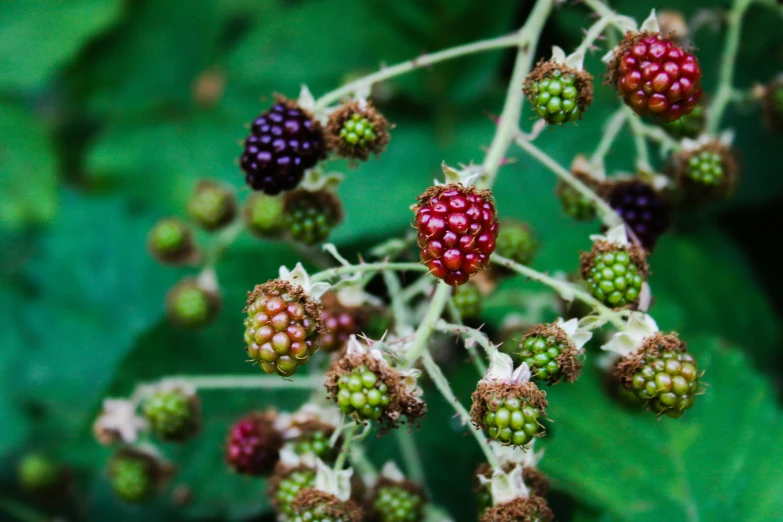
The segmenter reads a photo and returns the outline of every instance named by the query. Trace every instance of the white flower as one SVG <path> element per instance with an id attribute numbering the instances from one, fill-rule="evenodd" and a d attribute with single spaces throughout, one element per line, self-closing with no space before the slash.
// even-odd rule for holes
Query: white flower
<path id="1" fill-rule="evenodd" d="M 397 482 L 401 482 L 405 480 L 405 476 L 404 475 L 396 464 L 392 461 L 387 461 L 383 467 L 380 474 L 382 478 L 383 477 L 389 480 Z"/>
<path id="2" fill-rule="evenodd" d="M 618 354 L 622 357 L 626 357 L 637 351 L 641 347 L 645 340 L 659 331 L 655 320 L 649 315 L 639 312 L 631 312 L 624 331 L 614 334 L 610 341 L 600 347 L 604 350 Z"/>
<path id="3" fill-rule="evenodd" d="M 514 369 L 512 360 L 510 356 L 496 350 L 491 354 L 489 367 L 482 380 L 486 382 L 496 381 L 500 381 L 523 384 L 529 381 L 531 377 L 531 372 L 527 364 L 523 362 L 520 366 Z"/>
<path id="4" fill-rule="evenodd" d="M 319 282 L 311 284 L 309 276 L 301 263 L 297 263 L 294 269 L 290 271 L 284 266 L 281 266 L 279 270 L 279 277 L 280 279 L 302 287 L 305 293 L 315 300 L 319 300 L 324 293 L 329 290 L 330 286 L 328 283 Z"/>
<path id="5" fill-rule="evenodd" d="M 419 398 L 423 395 L 423 391 L 419 385 L 419 379 L 421 375 L 421 371 L 417 369 L 407 369 L 409 370 L 400 371 L 400 375 L 402 379 L 402 383 L 407 393 L 414 397 Z"/>
<path id="6" fill-rule="evenodd" d="M 131 400 L 117 399 L 112 399 L 108 398 L 103 400 L 103 409 L 94 426 L 96 432 L 101 433 L 106 433 L 118 436 L 124 443 L 133 444 L 138 438 L 139 433 L 147 429 L 147 423 L 145 419 L 136 415 L 137 402 Z"/>
<path id="7" fill-rule="evenodd" d="M 551 62 L 565 65 L 565 66 L 578 71 L 582 70 L 585 54 L 583 51 L 576 52 L 566 56 L 566 55 L 563 49 L 557 46 L 552 46 L 552 55 Z"/>
<path id="8" fill-rule="evenodd" d="M 472 162 L 468 165 L 461 165 L 462 169 L 458 170 L 449 166 L 444 161 L 442 164 L 442 168 L 445 183 L 441 183 L 438 179 L 434 180 L 434 185 L 438 186 L 446 184 L 458 183 L 467 187 L 475 184 L 476 180 L 483 174 L 483 169 L 481 166 L 475 165 Z"/>
<path id="9" fill-rule="evenodd" d="M 499 469 L 495 470 L 490 480 L 480 475 L 479 479 L 482 484 L 490 483 L 490 491 L 492 495 L 493 505 L 497 505 L 509 502 L 517 498 L 527 499 L 530 495 L 530 492 L 523 480 L 523 469 L 521 465 L 517 465 L 510 472 L 506 473 Z"/>
<path id="10" fill-rule="evenodd" d="M 537 452 L 534 451 L 535 438 L 523 447 L 504 445 L 496 441 L 491 441 L 489 444 L 492 451 L 496 457 L 501 467 L 507 464 L 518 464 L 525 468 L 531 467 L 535 468 L 545 453 L 543 449 Z"/>
<path id="11" fill-rule="evenodd" d="M 577 351 L 581 351 L 584 346 L 592 337 L 592 332 L 589 330 L 584 328 L 583 324 L 577 319 L 571 319 L 565 322 L 562 318 L 558 318 L 554 324 L 562 330 L 568 337 L 574 345 Z"/>
<path id="12" fill-rule="evenodd" d="M 314 453 L 310 452 L 300 455 L 295 452 L 291 446 L 287 444 L 280 451 L 280 460 L 286 467 L 293 468 L 300 466 L 306 466 L 310 468 L 315 468 L 317 464 L 317 458 Z"/>
<path id="13" fill-rule="evenodd" d="M 344 175 L 339 172 L 323 172 L 318 168 L 307 169 L 302 181 L 299 183 L 299 188 L 309 191 L 314 192 L 322 190 L 337 190 L 344 179 Z"/>
<path id="14" fill-rule="evenodd" d="M 606 235 L 591 235 L 590 238 L 593 242 L 603 241 L 622 247 L 628 246 L 631 244 L 628 239 L 626 231 L 625 225 L 619 225 L 612 228 L 607 231 Z"/>
<path id="15" fill-rule="evenodd" d="M 314 486 L 317 490 L 333 495 L 343 502 L 348 500 L 351 495 L 351 486 L 350 481 L 353 471 L 351 468 L 345 470 L 337 471 L 327 466 L 318 458 L 315 465 L 317 469 Z"/>

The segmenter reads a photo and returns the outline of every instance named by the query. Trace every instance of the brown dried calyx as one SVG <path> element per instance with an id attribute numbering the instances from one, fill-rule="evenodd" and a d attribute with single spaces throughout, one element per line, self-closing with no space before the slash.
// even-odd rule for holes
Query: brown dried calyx
<path id="1" fill-rule="evenodd" d="M 530 489 L 531 495 L 539 497 L 545 497 L 549 494 L 550 488 L 550 481 L 547 475 L 535 467 L 531 466 L 523 466 L 523 480 L 525 485 Z M 477 493 L 488 487 L 488 485 L 482 484 L 478 477 L 481 476 L 488 480 L 492 477 L 493 471 L 492 467 L 486 463 L 482 463 L 476 470 L 474 476 L 474 489 Z M 518 464 L 511 462 L 507 462 L 501 466 L 502 471 L 509 474 Z"/>
<path id="2" fill-rule="evenodd" d="M 330 518 L 334 520 L 341 520 L 344 522 L 362 522 L 364 519 L 364 513 L 361 507 L 355 502 L 351 500 L 342 501 L 333 495 L 314 488 L 307 488 L 299 492 L 292 506 L 294 513 L 312 512 L 317 515 L 317 519 L 321 519 Z"/>
<path id="3" fill-rule="evenodd" d="M 545 339 L 552 336 L 563 348 L 556 360 L 560 369 L 559 373 L 551 379 L 546 380 L 550 385 L 558 383 L 561 379 L 568 383 L 572 383 L 576 381 L 581 374 L 583 366 L 583 362 L 580 357 L 582 352 L 578 350 L 569 336 L 558 325 L 549 323 L 551 324 L 539 324 L 535 325 L 529 329 L 520 342 L 520 348 L 524 347 L 525 341 L 531 337 L 541 337 Z"/>
<path id="4" fill-rule="evenodd" d="M 679 339 L 678 335 L 674 332 L 667 334 L 658 332 L 653 335 L 645 339 L 643 343 L 637 351 L 626 357 L 620 359 L 617 363 L 615 370 L 615 375 L 622 385 L 627 389 L 632 388 L 633 377 L 636 372 L 645 365 L 645 361 L 649 358 L 657 358 L 665 352 L 679 352 L 681 353 L 686 351 L 686 343 Z"/>
<path id="5" fill-rule="evenodd" d="M 537 496 L 533 496 L 528 498 L 516 498 L 508 502 L 490 508 L 481 518 L 481 522 L 550 522 L 554 520 L 554 516 L 545 499 Z"/>
<path id="6" fill-rule="evenodd" d="M 488 411 L 488 401 L 495 401 L 516 398 L 533 407 L 540 409 L 542 417 L 546 417 L 546 409 L 548 405 L 545 392 L 539 389 L 535 383 L 529 381 L 522 383 L 510 382 L 499 380 L 489 380 L 481 379 L 472 395 L 472 403 L 470 414 L 474 425 L 483 430 L 489 429 L 484 423 L 484 418 Z"/>
<path id="7" fill-rule="evenodd" d="M 350 102 L 342 105 L 331 114 L 325 128 L 327 145 L 329 149 L 334 151 L 340 157 L 355 160 L 364 161 L 368 160 L 371 154 L 378 156 L 384 151 L 390 140 L 389 129 L 392 127 L 383 115 L 368 100 Z M 361 139 L 362 135 L 358 135 L 359 141 L 351 143 L 353 140 L 346 139 L 347 124 L 352 121 L 360 121 L 369 126 L 374 137 L 370 139 Z"/>

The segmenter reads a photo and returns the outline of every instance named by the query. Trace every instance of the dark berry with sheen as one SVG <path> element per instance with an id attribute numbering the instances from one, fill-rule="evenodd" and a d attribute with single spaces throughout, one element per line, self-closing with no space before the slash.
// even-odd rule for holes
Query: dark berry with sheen
<path id="1" fill-rule="evenodd" d="M 671 216 L 671 208 L 667 199 L 649 184 L 642 181 L 634 180 L 615 183 L 609 188 L 608 203 L 620 216 L 644 248 L 648 251 L 653 250 L 659 238 L 670 226 Z"/>
<path id="2" fill-rule="evenodd" d="M 678 44 L 657 33 L 628 33 L 618 47 L 608 67 L 609 80 L 623 98 L 624 102 L 641 116 L 649 116 L 664 122 L 672 122 L 693 111 L 700 99 L 702 93 L 701 80 L 702 72 L 695 56 L 682 49 Z"/>
<path id="3" fill-rule="evenodd" d="M 265 414 L 252 414 L 234 423 L 229 432 L 227 447 L 227 462 L 237 473 L 257 476 L 271 473 L 279 458 L 279 451 L 283 443 L 283 437 L 276 428 L 272 417 Z"/>
<path id="4" fill-rule="evenodd" d="M 281 99 L 270 109 L 262 114 L 253 122 L 250 134 L 245 140 L 244 151 L 240 159 L 240 165 L 246 176 L 246 182 L 251 188 L 273 195 L 295 188 L 303 177 L 305 170 L 314 167 L 325 154 L 325 142 L 321 125 L 309 114 L 293 102 Z"/>
<path id="5" fill-rule="evenodd" d="M 489 259 L 495 248 L 499 228 L 492 195 L 489 191 L 481 190 L 459 184 L 432 187 L 419 197 L 419 202 L 415 209 L 415 225 L 418 231 L 418 244 L 421 250 L 421 259 L 435 276 L 450 285 L 455 286 L 464 284 L 479 270 L 487 267 Z"/>

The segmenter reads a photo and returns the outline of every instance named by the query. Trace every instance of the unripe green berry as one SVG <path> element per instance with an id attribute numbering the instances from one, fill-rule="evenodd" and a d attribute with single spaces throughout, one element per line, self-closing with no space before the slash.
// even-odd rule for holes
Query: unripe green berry
<path id="1" fill-rule="evenodd" d="M 279 520 L 288 521 L 294 514 L 293 507 L 293 503 L 299 493 L 302 489 L 311 488 L 314 484 L 316 474 L 314 470 L 304 468 L 293 470 L 287 473 L 276 482 L 274 490 L 274 504 Z"/>
<path id="2" fill-rule="evenodd" d="M 590 294 L 604 304 L 614 308 L 619 308 L 637 303 L 645 280 L 646 269 L 638 265 L 629 251 L 618 247 L 617 249 L 595 250 L 583 260 L 583 273 Z"/>
<path id="3" fill-rule="evenodd" d="M 152 229 L 149 234 L 147 244 L 150 254 L 162 263 L 173 264 L 181 264 L 191 260 L 195 252 L 195 248 L 191 231 L 184 223 L 175 218 L 168 218 L 159 221 Z"/>
<path id="4" fill-rule="evenodd" d="M 56 489 L 60 486 L 63 477 L 61 467 L 52 460 L 41 454 L 35 453 L 24 456 L 19 464 L 18 471 L 18 478 L 20 486 L 26 491 L 34 494 L 47 492 Z"/>
<path id="5" fill-rule="evenodd" d="M 561 180 L 557 186 L 556 193 L 564 211 L 575 220 L 580 221 L 585 221 L 595 218 L 596 214 L 595 206 L 593 201 L 586 197 L 571 185 Z"/>
<path id="6" fill-rule="evenodd" d="M 199 226 L 208 231 L 213 231 L 221 228 L 233 221 L 237 212 L 235 197 L 232 190 L 217 182 L 207 180 L 199 182 L 187 205 L 188 214 Z"/>
<path id="7" fill-rule="evenodd" d="M 477 285 L 470 281 L 469 282 L 454 289 L 453 302 L 459 313 L 462 319 L 473 319 L 478 318 L 481 312 L 482 295 Z"/>
<path id="8" fill-rule="evenodd" d="M 372 504 L 373 508 L 377 516 L 378 522 L 417 522 L 423 519 L 423 511 L 425 499 L 421 492 L 401 484 L 389 483 L 380 485 L 376 488 Z"/>
<path id="9" fill-rule="evenodd" d="M 492 439 L 499 441 L 505 445 L 522 446 L 529 443 L 535 437 L 544 433 L 544 427 L 539 423 L 542 414 L 541 409 L 518 397 L 510 397 L 508 398 L 492 398 L 486 401 L 487 411 L 483 420 L 487 435 Z"/>
<path id="10" fill-rule="evenodd" d="M 525 93 L 529 100 L 534 111 L 549 124 L 559 124 L 579 120 L 592 99 L 592 76 L 584 71 L 577 71 L 552 62 L 540 62 L 527 78 L 524 87 Z"/>
<path id="11" fill-rule="evenodd" d="M 330 116 L 325 131 L 329 147 L 337 156 L 354 160 L 366 161 L 372 153 L 378 155 L 384 151 L 389 141 L 389 123 L 375 108 L 371 103 L 366 101 L 360 102 L 356 101 L 341 105 Z"/>
<path id="12" fill-rule="evenodd" d="M 256 236 L 263 238 L 277 238 L 284 232 L 286 223 L 284 215 L 283 197 L 271 196 L 259 192 L 255 192 L 248 199 L 245 204 L 243 214 L 245 223 L 249 231 Z"/>
<path id="13" fill-rule="evenodd" d="M 322 430 L 317 430 L 313 431 L 304 431 L 293 443 L 293 449 L 296 454 L 301 456 L 306 454 L 311 453 L 325 462 L 333 461 L 340 448 L 331 448 L 330 441 L 331 433 L 327 433 Z"/>
<path id="14" fill-rule="evenodd" d="M 711 150 L 702 150 L 688 157 L 684 174 L 693 182 L 709 186 L 717 186 L 722 182 L 724 175 L 723 159 L 719 153 Z"/>
<path id="15" fill-rule="evenodd" d="M 647 407 L 658 414 L 663 414 L 676 418 L 681 416 L 684 412 L 695 404 L 695 399 L 700 390 L 699 375 L 695 358 L 687 352 L 678 352 L 666 351 L 657 356 L 653 355 L 646 357 L 642 366 L 633 374 L 631 382 L 631 389 L 638 398 L 644 402 Z"/>
<path id="16" fill-rule="evenodd" d="M 508 258 L 521 264 L 530 264 L 534 257 L 538 249 L 538 242 L 533 231 L 529 225 L 512 220 L 505 220 L 500 223 L 496 244 L 495 253 L 501 256 Z"/>
<path id="17" fill-rule="evenodd" d="M 377 138 L 374 130 L 374 126 L 370 120 L 359 113 L 354 113 L 343 125 L 340 131 L 340 135 L 347 144 L 364 148 L 370 148 L 372 144 Z"/>
<path id="18" fill-rule="evenodd" d="M 157 489 L 157 472 L 154 462 L 151 457 L 129 452 L 120 452 L 116 453 L 110 462 L 109 471 L 111 486 L 116 495 L 126 502 L 133 503 L 143 503 L 152 499 Z"/>
<path id="19" fill-rule="evenodd" d="M 152 431 L 163 440 L 170 441 L 183 441 L 195 435 L 199 431 L 200 417 L 200 408 L 197 398 L 176 389 L 171 390 L 160 390 L 156 392 L 145 401 L 143 411 Z"/>
<path id="20" fill-rule="evenodd" d="M 389 391 L 385 383 L 379 381 L 376 375 L 366 366 L 362 365 L 353 369 L 351 373 L 343 375 L 338 382 L 337 405 L 342 412 L 362 420 L 379 420 L 385 408 L 390 402 Z"/>
<path id="21" fill-rule="evenodd" d="M 284 216 L 286 228 L 292 239 L 297 242 L 308 245 L 312 245 L 324 242 L 328 237 L 331 231 L 342 219 L 342 208 L 339 199 L 330 191 L 324 190 L 313 192 L 302 190 L 297 190 L 286 195 L 284 201 Z"/>
<path id="22" fill-rule="evenodd" d="M 533 379 L 555 383 L 561 378 L 561 370 L 560 357 L 569 349 L 568 345 L 554 335 L 538 335 L 534 334 L 527 337 L 522 341 L 520 354 L 522 361 L 528 365 L 531 371 Z"/>
<path id="23" fill-rule="evenodd" d="M 706 122 L 706 115 L 702 105 L 697 105 L 693 111 L 680 117 L 680 118 L 672 122 L 664 122 L 662 126 L 666 133 L 676 139 L 690 138 L 692 139 L 696 138 L 702 134 L 704 130 Z"/>
<path id="24" fill-rule="evenodd" d="M 188 328 L 200 328 L 210 323 L 218 315 L 220 308 L 220 300 L 218 295 L 201 287 L 195 279 L 186 278 L 173 287 L 167 295 L 167 310 L 168 318 L 175 324 Z"/>

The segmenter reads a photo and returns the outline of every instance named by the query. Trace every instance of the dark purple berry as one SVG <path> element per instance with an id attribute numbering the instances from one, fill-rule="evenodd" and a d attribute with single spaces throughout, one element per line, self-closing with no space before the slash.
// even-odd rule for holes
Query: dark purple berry
<path id="1" fill-rule="evenodd" d="M 608 201 L 610 205 L 621 217 L 636 238 L 647 251 L 653 250 L 661 234 L 667 230 L 670 224 L 671 209 L 667 199 L 650 185 L 642 181 L 634 180 L 618 182 L 612 185 L 609 190 Z"/>

